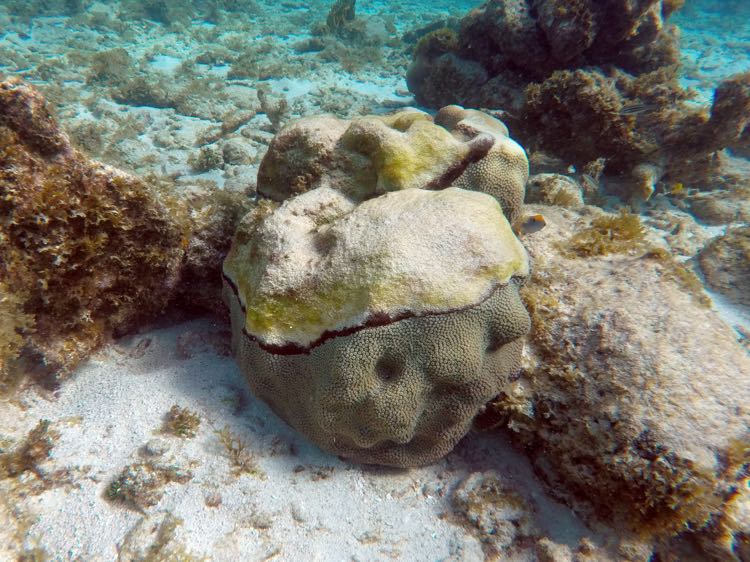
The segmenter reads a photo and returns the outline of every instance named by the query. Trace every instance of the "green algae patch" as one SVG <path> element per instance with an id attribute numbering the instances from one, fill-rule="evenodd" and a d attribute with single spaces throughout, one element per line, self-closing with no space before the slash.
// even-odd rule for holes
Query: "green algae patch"
<path id="1" fill-rule="evenodd" d="M 416 111 L 404 111 L 388 117 L 365 117 L 354 121 L 342 138 L 342 146 L 368 156 L 373 164 L 377 177 L 376 192 L 382 192 L 422 187 L 433 181 L 468 157 L 470 150 L 469 144 L 458 141 L 444 128 L 435 126 L 428 114 Z"/>
<path id="2" fill-rule="evenodd" d="M 629 253 L 645 249 L 645 229 L 639 217 L 624 210 L 617 215 L 612 216 L 608 215 L 596 218 L 591 222 L 590 226 L 573 235 L 561 249 L 569 257 L 586 257 L 601 256 L 614 253 Z"/>
<path id="3" fill-rule="evenodd" d="M 195 437 L 201 422 L 200 416 L 195 412 L 177 405 L 173 405 L 167 414 L 163 425 L 162 432 L 184 438 L 191 438 Z"/>
<path id="4" fill-rule="evenodd" d="M 440 191 L 410 189 L 389 193 L 356 206 L 335 190 L 314 190 L 291 200 L 272 212 L 250 214 L 242 223 L 224 265 L 224 273 L 245 309 L 247 332 L 269 346 L 309 346 L 325 334 L 406 317 L 448 312 L 476 305 L 514 277 L 525 277 L 529 270 L 527 253 L 512 231 L 497 201 L 485 194 L 453 188 Z"/>

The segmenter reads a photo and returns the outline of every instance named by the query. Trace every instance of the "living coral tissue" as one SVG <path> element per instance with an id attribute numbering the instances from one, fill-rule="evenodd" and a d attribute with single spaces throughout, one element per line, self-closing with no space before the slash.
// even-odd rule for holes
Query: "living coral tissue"
<path id="1" fill-rule="evenodd" d="M 274 2 L 266 0 L 7 0 L 0 5 L 0 560 L 101 561 L 283 561 L 750 562 L 750 4 L 744 0 L 325 0 Z"/>

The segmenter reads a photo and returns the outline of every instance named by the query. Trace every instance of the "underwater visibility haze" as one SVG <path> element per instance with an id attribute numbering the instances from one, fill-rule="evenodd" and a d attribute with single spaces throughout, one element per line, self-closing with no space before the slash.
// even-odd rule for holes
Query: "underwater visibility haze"
<path id="1" fill-rule="evenodd" d="M 750 561 L 750 2 L 743 0 L 312 0 L 0 0 L 0 560 L 103 561 L 436 561 L 587 562 Z"/>

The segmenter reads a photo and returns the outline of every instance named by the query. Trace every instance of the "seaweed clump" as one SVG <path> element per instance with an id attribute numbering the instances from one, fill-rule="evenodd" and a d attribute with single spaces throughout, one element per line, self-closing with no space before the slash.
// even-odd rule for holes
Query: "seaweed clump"
<path id="1" fill-rule="evenodd" d="M 107 487 L 105 497 L 110 501 L 123 503 L 139 511 L 157 504 L 163 496 L 165 486 L 171 483 L 178 483 L 183 484 L 193 479 L 193 473 L 188 470 L 184 470 L 174 465 L 150 461 L 134 463 L 128 466 Z"/>
<path id="2" fill-rule="evenodd" d="M 123 540 L 122 544 L 118 545 L 118 559 L 145 562 L 191 562 L 206 561 L 204 557 L 199 558 L 192 554 L 176 537 L 178 527 L 184 522 L 169 512 L 159 512 L 151 515 L 145 515 L 128 531 Z"/>
<path id="3" fill-rule="evenodd" d="M 326 19 L 326 25 L 330 33 L 337 34 L 343 33 L 349 23 L 354 21 L 356 16 L 355 11 L 355 4 L 356 0 L 336 0 L 330 9 Z"/>
<path id="4" fill-rule="evenodd" d="M 163 428 L 163 432 L 171 434 L 179 437 L 188 438 L 193 438 L 196 434 L 201 422 L 200 416 L 196 413 L 188 409 L 173 405 L 167 415 Z"/>
<path id="5" fill-rule="evenodd" d="M 91 57 L 89 73 L 87 77 L 87 82 L 92 83 L 98 83 L 112 85 L 124 83 L 127 79 L 129 74 L 134 70 L 134 61 L 126 49 L 122 48 L 117 48 L 98 52 Z"/>
<path id="6" fill-rule="evenodd" d="M 623 210 L 617 215 L 605 215 L 594 219 L 589 226 L 573 235 L 561 249 L 571 257 L 583 257 L 602 256 L 613 253 L 630 253 L 644 249 L 645 239 L 645 230 L 638 216 Z"/>
<path id="7" fill-rule="evenodd" d="M 312 38 L 299 43 L 294 47 L 299 52 L 318 52 L 318 57 L 326 61 L 339 62 L 345 71 L 352 72 L 370 64 L 383 63 L 382 46 L 387 43 L 392 46 L 396 45 L 394 36 L 395 28 L 387 19 L 379 22 L 372 18 L 368 20 L 356 17 L 355 8 L 355 0 L 337 0 L 331 7 L 325 23 L 316 21 L 311 28 Z"/>
<path id="8" fill-rule="evenodd" d="M 42 479 L 43 473 L 39 465 L 47 459 L 60 433 L 52 428 L 50 420 L 40 420 L 23 441 L 11 451 L 5 452 L 0 451 L 0 478 L 14 478 L 28 471 L 32 472 Z"/>
<path id="9" fill-rule="evenodd" d="M 231 431 L 227 425 L 223 428 L 215 431 L 218 438 L 219 442 L 223 447 L 225 454 L 233 468 L 233 472 L 235 476 L 246 474 L 253 476 L 262 480 L 266 480 L 266 474 L 258 464 L 255 457 L 248 447 L 246 442 L 240 437 Z"/>
<path id="10" fill-rule="evenodd" d="M 454 51 L 458 48 L 458 35 L 452 28 L 444 27 L 432 31 L 426 34 L 419 39 L 414 50 L 414 56 L 419 57 L 423 57 L 434 58 L 443 54 Z"/>
<path id="11" fill-rule="evenodd" d="M 123 0 L 121 10 L 121 16 L 127 19 L 147 19 L 172 27 L 184 26 L 190 23 L 191 17 L 195 12 L 192 0 Z"/>

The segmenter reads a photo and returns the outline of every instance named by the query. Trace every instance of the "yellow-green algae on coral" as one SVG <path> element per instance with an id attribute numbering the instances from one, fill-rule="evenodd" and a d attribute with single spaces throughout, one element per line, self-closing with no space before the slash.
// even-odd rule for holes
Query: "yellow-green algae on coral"
<path id="1" fill-rule="evenodd" d="M 451 311 L 479 304 L 496 286 L 505 284 L 514 276 L 526 277 L 529 270 L 527 253 L 514 234 L 497 201 L 487 194 L 452 188 L 440 191 L 411 189 L 388 193 L 357 206 L 336 190 L 317 189 L 294 198 L 260 220 L 252 213 L 243 220 L 224 266 L 224 275 L 231 281 L 246 311 L 246 331 L 268 345 L 288 345 L 309 346 L 325 333 L 360 327 L 374 318 L 389 318 Z"/>
<path id="2" fill-rule="evenodd" d="M 369 156 L 374 165 L 377 175 L 376 192 L 381 192 L 423 187 L 470 155 L 471 146 L 458 140 L 447 130 L 434 124 L 431 117 L 427 114 L 417 110 L 407 110 L 387 116 L 367 116 L 355 120 L 342 137 L 342 145 L 348 148 Z"/>

